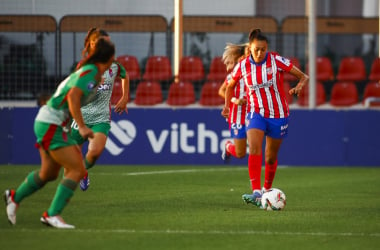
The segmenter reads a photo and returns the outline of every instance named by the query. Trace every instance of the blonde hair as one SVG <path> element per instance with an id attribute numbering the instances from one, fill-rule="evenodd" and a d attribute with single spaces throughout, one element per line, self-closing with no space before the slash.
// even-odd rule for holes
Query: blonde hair
<path id="1" fill-rule="evenodd" d="M 225 65 L 232 61 L 235 65 L 237 63 L 239 59 L 248 55 L 247 51 L 246 53 L 246 49 L 249 45 L 248 43 L 242 44 L 237 44 L 227 43 L 226 48 L 225 46 L 224 52 L 222 56 L 222 60 Z"/>

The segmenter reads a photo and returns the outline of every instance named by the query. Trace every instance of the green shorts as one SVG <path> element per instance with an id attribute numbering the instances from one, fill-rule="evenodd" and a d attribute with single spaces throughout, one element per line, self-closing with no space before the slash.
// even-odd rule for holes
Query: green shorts
<path id="1" fill-rule="evenodd" d="M 77 143 L 70 135 L 70 134 L 64 131 L 62 126 L 57 125 L 43 122 L 35 121 L 34 124 L 34 130 L 37 140 L 36 147 L 42 147 L 45 151 L 53 150 L 58 148 L 65 147 L 73 145 L 77 145 Z"/>
<path id="2" fill-rule="evenodd" d="M 93 130 L 94 133 L 102 133 L 108 136 L 111 127 L 109 122 L 102 122 L 104 123 L 91 124 L 93 125 L 86 124 L 89 128 Z M 78 145 L 80 145 L 87 141 L 89 139 L 85 139 L 80 135 L 77 124 L 73 120 L 71 127 L 71 137 L 76 141 Z"/>

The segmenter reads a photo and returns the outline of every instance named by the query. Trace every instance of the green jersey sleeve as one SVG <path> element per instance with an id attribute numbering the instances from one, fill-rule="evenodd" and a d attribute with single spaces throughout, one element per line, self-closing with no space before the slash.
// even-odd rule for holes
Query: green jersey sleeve
<path id="1" fill-rule="evenodd" d="M 98 84 L 95 77 L 98 72 L 97 66 L 92 64 L 84 66 L 69 76 L 59 84 L 56 90 L 52 96 L 47 103 L 47 105 L 55 109 L 59 110 L 63 110 L 68 109 L 67 96 L 71 88 L 76 87 L 80 88 L 83 92 L 83 96 L 81 101 L 82 105 L 89 102 L 94 94 L 91 93 L 96 93 L 96 89 Z"/>
<path id="2" fill-rule="evenodd" d="M 118 66 L 119 69 L 118 76 L 120 76 L 120 78 L 124 79 L 126 76 L 126 70 L 123 65 L 122 65 L 118 62 L 115 61 L 115 62 Z"/>
<path id="3" fill-rule="evenodd" d="M 84 96 L 88 95 L 97 87 L 97 83 L 95 78 L 97 73 L 98 73 L 98 70 L 96 66 L 92 64 L 90 64 L 82 67 L 74 74 L 77 74 L 77 81 L 74 81 L 72 87 L 76 87 L 80 88 L 83 92 Z"/>

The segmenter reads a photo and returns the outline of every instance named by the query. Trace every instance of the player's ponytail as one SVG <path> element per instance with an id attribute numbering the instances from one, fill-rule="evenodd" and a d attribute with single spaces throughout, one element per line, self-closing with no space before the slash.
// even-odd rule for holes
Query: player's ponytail
<path id="1" fill-rule="evenodd" d="M 84 47 L 82 51 L 82 57 L 84 58 L 88 56 L 90 52 L 90 47 L 91 41 L 93 41 L 97 39 L 101 36 L 101 30 L 95 27 L 91 28 L 90 28 L 84 40 Z"/>
<path id="2" fill-rule="evenodd" d="M 226 48 L 225 46 L 224 52 L 222 56 L 222 60 L 225 65 L 226 65 L 230 62 L 233 62 L 235 65 L 241 57 L 246 56 L 246 46 L 247 48 L 248 44 L 237 44 L 227 43 Z"/>
<path id="3" fill-rule="evenodd" d="M 267 38 L 261 31 L 261 29 L 257 28 L 254 29 L 253 28 L 249 34 L 249 43 L 251 43 L 255 40 L 266 41 L 268 44 L 268 40 Z"/>

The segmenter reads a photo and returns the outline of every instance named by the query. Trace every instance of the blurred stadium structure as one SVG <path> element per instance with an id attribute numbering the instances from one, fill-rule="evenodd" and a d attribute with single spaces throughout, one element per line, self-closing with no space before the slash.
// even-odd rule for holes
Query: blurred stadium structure
<path id="1" fill-rule="evenodd" d="M 108 31 L 117 48 L 117 56 L 127 55 L 135 57 L 139 63 L 141 73 L 132 86 L 132 100 L 137 85 L 142 81 L 148 59 L 153 56 L 165 56 L 169 59 L 174 70 L 174 0 L 114 1 L 110 4 L 105 1 L 52 1 L 48 3 L 42 0 L 24 1 L 2 0 L 0 6 L 0 100 L 34 100 L 39 94 L 52 91 L 57 83 L 70 73 L 76 63 L 80 60 L 84 37 L 89 28 L 96 26 Z M 297 59 L 302 70 L 308 71 L 308 23 L 307 12 L 309 0 L 273 0 L 269 1 L 259 0 L 255 1 L 241 0 L 236 1 L 214 0 L 205 1 L 197 0 L 183 0 L 183 57 L 193 56 L 201 58 L 204 69 L 204 77 L 193 82 L 199 100 L 202 86 L 206 83 L 212 60 L 222 54 L 226 42 L 242 43 L 247 41 L 247 35 L 250 29 L 260 27 L 270 38 L 270 50 L 276 51 L 289 58 Z M 316 29 L 316 58 L 326 58 L 331 63 L 333 75 L 328 78 L 318 78 L 319 67 L 316 68 L 316 81 L 323 83 L 328 103 L 332 87 L 337 81 L 349 80 L 354 82 L 359 92 L 358 102 L 363 102 L 364 88 L 368 83 L 380 80 L 369 78 L 373 63 L 379 54 L 379 0 L 331 0 L 315 1 Z M 365 77 L 354 79 L 336 78 L 340 72 L 342 58 L 359 57 L 365 65 Z M 159 79 L 166 99 L 169 84 L 174 80 L 174 71 L 172 77 L 164 83 Z M 289 79 L 290 86 L 295 82 Z"/>

